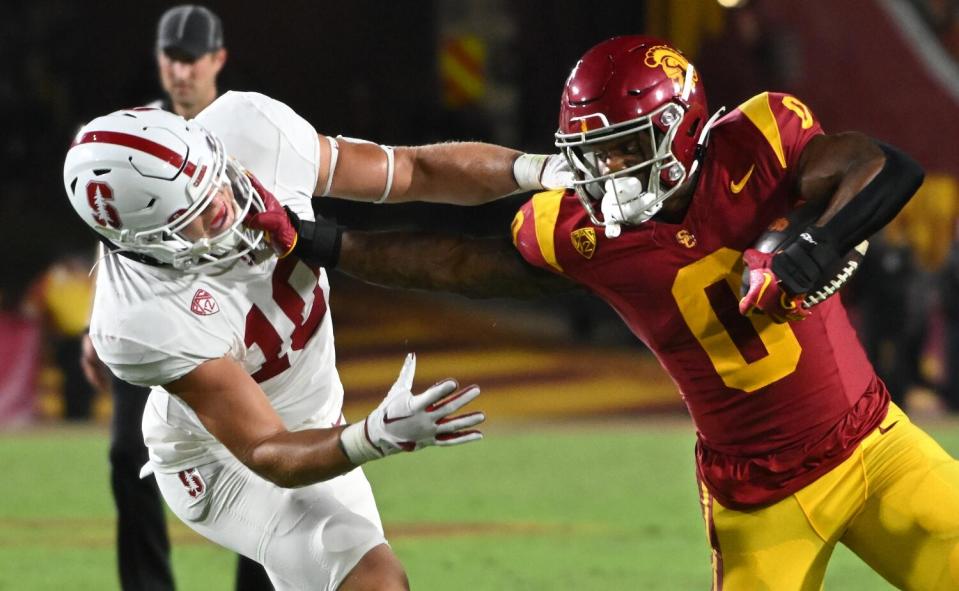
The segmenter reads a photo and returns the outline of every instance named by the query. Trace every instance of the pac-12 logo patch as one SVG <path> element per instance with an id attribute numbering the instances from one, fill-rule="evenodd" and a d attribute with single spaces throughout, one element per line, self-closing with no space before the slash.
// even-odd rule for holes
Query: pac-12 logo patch
<path id="1" fill-rule="evenodd" d="M 215 314 L 219 311 L 219 307 L 216 301 L 210 293 L 201 288 L 196 291 L 191 304 L 191 311 L 196 314 L 202 316 Z"/>
<path id="2" fill-rule="evenodd" d="M 204 481 L 200 473 L 195 468 L 179 471 L 178 476 L 187 493 L 193 500 L 199 500 L 203 498 L 207 489 Z"/>
<path id="3" fill-rule="evenodd" d="M 587 259 L 591 259 L 595 252 L 597 241 L 595 229 L 591 227 L 587 227 L 573 231 L 570 236 L 573 245 L 577 252 Z"/>

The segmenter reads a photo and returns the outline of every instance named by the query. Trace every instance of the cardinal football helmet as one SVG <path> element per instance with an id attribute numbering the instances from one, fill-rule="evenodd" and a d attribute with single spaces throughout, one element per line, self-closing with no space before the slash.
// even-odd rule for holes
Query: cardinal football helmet
<path id="1" fill-rule="evenodd" d="M 158 109 L 141 108 L 119 111 L 94 119 L 79 131 L 67 154 L 64 165 L 64 184 L 71 204 L 85 222 L 122 252 L 131 252 L 144 258 L 185 271 L 198 271 L 223 268 L 260 247 L 263 232 L 251 230 L 241 225 L 248 212 L 264 211 L 263 201 L 253 188 L 242 166 L 226 154 L 222 142 L 198 123 Z M 235 200 L 235 222 L 215 236 L 192 240 L 183 236 L 182 230 L 201 214 L 224 184 L 230 182 Z"/>
<path id="2" fill-rule="evenodd" d="M 648 36 L 635 35 L 612 38 L 592 47 L 576 64 L 563 89 L 556 145 L 565 155 L 576 177 L 574 186 L 593 223 L 598 225 L 639 224 L 656 214 L 663 204 L 695 170 L 708 130 L 715 118 L 710 119 L 703 85 L 698 73 L 682 53 L 666 41 Z M 619 170 L 609 170 L 603 160 L 603 150 L 611 144 L 637 139 L 642 161 Z M 603 220 L 594 211 L 594 201 L 602 201 Z"/>

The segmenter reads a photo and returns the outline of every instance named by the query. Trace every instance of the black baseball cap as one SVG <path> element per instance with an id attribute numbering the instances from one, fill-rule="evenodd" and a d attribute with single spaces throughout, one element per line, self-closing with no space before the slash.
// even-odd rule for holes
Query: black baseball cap
<path id="1" fill-rule="evenodd" d="M 167 53 L 173 52 L 194 60 L 223 47 L 223 32 L 221 20 L 217 15 L 205 7 L 197 5 L 179 5 L 168 10 L 163 14 L 159 22 L 157 32 L 157 50 Z"/>

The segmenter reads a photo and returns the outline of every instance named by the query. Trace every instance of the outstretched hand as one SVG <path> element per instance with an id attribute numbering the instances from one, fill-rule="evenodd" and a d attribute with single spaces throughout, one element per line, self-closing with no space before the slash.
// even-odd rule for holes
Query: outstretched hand
<path id="1" fill-rule="evenodd" d="M 537 191 L 542 189 L 553 190 L 573 187 L 574 175 L 565 156 L 561 154 L 520 154 L 513 163 L 513 174 L 520 191 Z"/>
<path id="2" fill-rule="evenodd" d="M 412 394 L 412 387 L 415 370 L 415 355 L 409 354 L 405 361 L 398 378 L 380 405 L 361 423 L 351 425 L 344 430 L 341 436 L 342 447 L 348 458 L 356 465 L 403 451 L 414 451 L 429 446 L 453 446 L 482 439 L 482 433 L 471 428 L 486 420 L 483 412 L 474 412 L 456 416 L 452 415 L 480 395 L 480 387 L 473 385 L 459 390 L 456 380 L 447 379 L 437 383 L 420 394 Z"/>
<path id="3" fill-rule="evenodd" d="M 552 154 L 547 156 L 540 174 L 540 183 L 544 189 L 564 189 L 573 186 L 574 176 L 566 157 L 561 154 Z"/>

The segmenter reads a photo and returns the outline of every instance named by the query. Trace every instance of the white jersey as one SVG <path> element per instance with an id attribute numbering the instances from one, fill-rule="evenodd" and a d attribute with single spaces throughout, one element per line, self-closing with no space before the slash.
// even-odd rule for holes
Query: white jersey
<path id="1" fill-rule="evenodd" d="M 291 257 L 280 261 L 274 257 L 254 266 L 241 262 L 220 274 L 185 274 L 175 270 L 142 264 L 121 256 L 107 256 L 99 271 L 90 334 L 99 356 L 119 378 L 132 383 L 154 387 L 144 414 L 143 429 L 153 467 L 160 472 L 176 472 L 224 457 L 230 453 L 206 431 L 190 408 L 160 386 L 183 376 L 207 360 L 227 357 L 241 364 L 260 385 L 289 429 L 334 425 L 341 417 L 343 390 L 335 366 L 332 324 L 328 308 L 329 285 L 325 272 Z M 249 170 L 281 201 L 304 219 L 314 220 L 310 201 L 318 175 L 318 137 L 312 126 L 283 104 L 260 94 L 231 92 L 220 97 L 195 119 L 223 140 L 227 151 Z"/>

